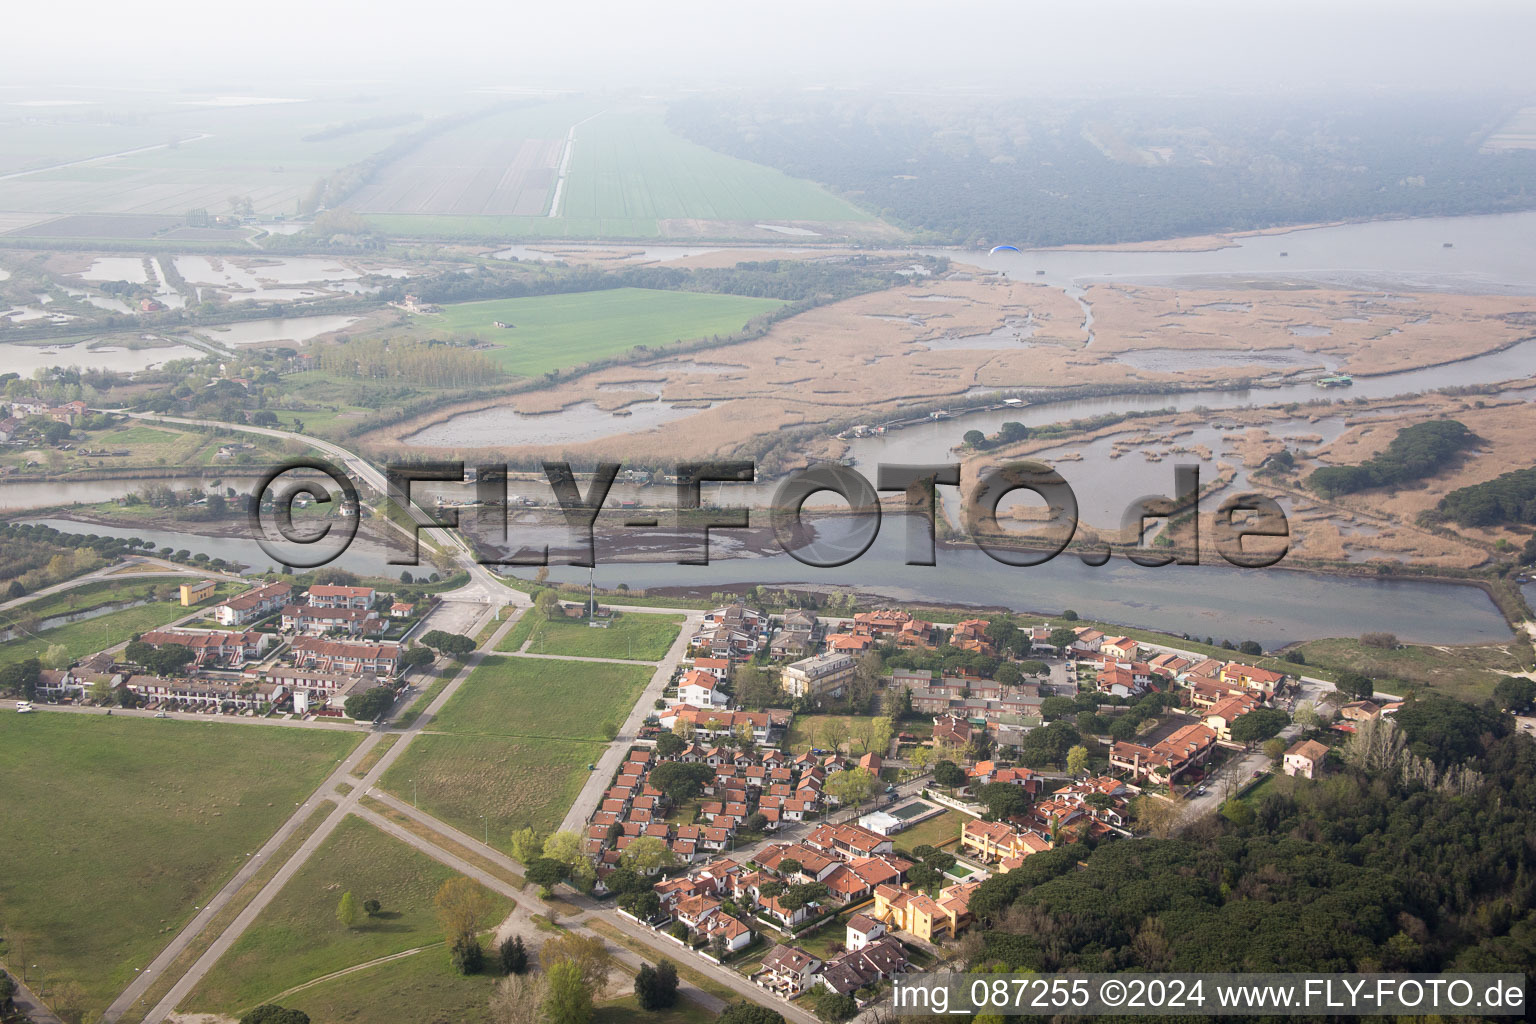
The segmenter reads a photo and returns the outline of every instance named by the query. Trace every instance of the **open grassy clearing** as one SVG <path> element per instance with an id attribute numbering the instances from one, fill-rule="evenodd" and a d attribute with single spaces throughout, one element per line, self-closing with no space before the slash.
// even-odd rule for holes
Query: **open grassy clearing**
<path id="1" fill-rule="evenodd" d="M 574 741 L 481 734 L 426 734 L 418 736 L 384 775 L 382 788 L 408 802 L 415 796 L 419 807 L 472 837 L 481 838 L 505 852 L 512 832 L 528 824 L 545 833 L 557 827 L 588 777 L 588 765 L 596 762 L 605 745 L 597 741 Z"/>
<path id="2" fill-rule="evenodd" d="M 509 373 L 528 376 L 580 365 L 619 354 L 637 346 L 661 346 L 675 341 L 735 333 L 753 317 L 782 305 L 778 299 L 624 288 L 590 292 L 461 303 L 445 306 L 442 313 L 417 318 L 418 330 L 470 335 L 497 346 L 486 353 Z M 507 330 L 493 326 L 498 321 L 515 325 Z"/>
<path id="3" fill-rule="evenodd" d="M 538 618 L 530 609 L 524 613 L 522 617 L 503 638 L 496 650 L 505 652 L 515 652 L 520 650 L 539 623 Z"/>
<path id="4" fill-rule="evenodd" d="M 938 846 L 947 842 L 954 843 L 958 842 L 960 831 L 966 821 L 973 820 L 973 816 L 951 809 L 938 816 L 931 818 L 893 836 L 893 844 L 909 851 L 920 845 Z"/>
<path id="5" fill-rule="evenodd" d="M 497 649 L 504 651 L 517 651 L 524 640 L 531 638 L 528 653 L 551 654 L 580 657 L 601 657 L 653 661 L 663 658 L 676 638 L 683 622 L 683 616 L 635 613 L 620 614 L 605 628 L 591 627 L 584 621 L 545 619 L 530 611 L 524 621 L 532 621 L 521 637 L 515 635 L 524 625 L 520 622 Z"/>
<path id="6" fill-rule="evenodd" d="M 622 723 L 652 674 L 650 667 L 494 656 L 485 658 L 430 724 L 434 731 L 459 733 L 543 737 L 565 740 L 606 740 L 604 725 Z"/>
<path id="7" fill-rule="evenodd" d="M 229 1012 L 246 1010 L 294 986 L 347 967 L 442 940 L 432 901 L 438 887 L 457 873 L 357 818 L 347 817 L 224 956 L 185 1003 L 188 1008 Z M 335 912 L 342 893 L 350 891 L 358 902 L 376 898 L 384 905 L 379 918 L 364 918 L 351 930 L 339 922 Z M 495 909 L 490 919 L 498 921 L 511 909 L 508 899 L 489 893 Z"/>
<path id="8" fill-rule="evenodd" d="M 360 736 L 337 732 L 55 713 L 0 716 L 0 769 L 7 781 L 7 827 L 0 834 L 0 861 L 19 868 L 0 874 L 0 905 L 5 908 L 6 939 L 13 950 L 23 941 L 29 961 L 39 964 L 54 984 L 74 979 L 86 990 L 92 1008 L 99 1011 L 175 935 L 207 900 L 358 742 Z"/>
<path id="9" fill-rule="evenodd" d="M 488 974 L 462 976 L 452 968 L 445 946 L 436 945 L 420 952 L 306 987 L 282 998 L 280 1005 L 301 1010 L 319 1024 L 489 1024 L 489 999 L 498 978 Z"/>
<path id="10" fill-rule="evenodd" d="M 434 828 L 382 801 L 365 795 L 361 800 L 362 804 L 381 816 L 495 877 L 520 890 L 526 886 L 526 880 L 522 875 L 505 867 L 455 839 L 445 831 Z"/>
<path id="11" fill-rule="evenodd" d="M 127 1024 L 136 1024 L 156 1005 L 232 923 L 306 840 L 323 822 L 337 806 L 331 799 L 316 801 L 308 818 L 273 854 L 222 909 L 211 920 L 208 926 L 173 960 L 169 966 L 121 1018 Z"/>
<path id="12" fill-rule="evenodd" d="M 1387 692 L 1403 693 L 1411 689 L 1438 691 L 1462 700 L 1479 701 L 1490 697 L 1497 682 L 1505 676 L 1529 669 L 1505 645 L 1449 646 L 1410 645 L 1390 650 L 1365 646 L 1352 637 L 1309 641 L 1299 646 L 1307 666 L 1289 666 L 1290 671 L 1325 677 L 1347 669 L 1362 672 L 1376 680 L 1379 688 Z"/>

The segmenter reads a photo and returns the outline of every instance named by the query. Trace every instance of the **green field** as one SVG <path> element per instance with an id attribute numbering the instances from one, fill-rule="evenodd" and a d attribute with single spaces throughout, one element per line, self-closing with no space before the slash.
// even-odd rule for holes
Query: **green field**
<path id="1" fill-rule="evenodd" d="M 79 982 L 97 1011 L 126 986 L 213 894 L 358 742 L 359 735 L 324 731 L 43 712 L 28 716 L 0 715 L 0 771 L 6 780 L 6 827 L 0 834 L 0 861 L 11 867 L 0 875 L 0 900 L 9 950 L 21 948 L 54 985 L 68 979 Z"/>
<path id="2" fill-rule="evenodd" d="M 593 628 L 583 620 L 547 620 L 530 611 L 508 634 L 498 650 L 517 651 L 525 640 L 531 639 L 528 649 L 530 653 L 659 661 L 677 638 L 684 616 L 634 613 L 620 614 L 605 628 Z"/>
<path id="3" fill-rule="evenodd" d="M 403 800 L 417 798 L 420 808 L 475 838 L 488 837 L 491 845 L 507 852 L 512 831 L 529 824 L 544 833 L 556 829 L 589 775 L 587 766 L 597 760 L 606 744 L 595 741 L 572 741 L 476 734 L 427 734 L 417 737 L 385 774 L 381 786 Z"/>
<path id="4" fill-rule="evenodd" d="M 815 184 L 748 161 L 719 153 L 681 138 L 666 127 L 660 113 L 608 111 L 578 127 L 566 191 L 559 213 L 572 219 L 637 220 L 694 219 L 737 222 L 776 221 L 855 222 L 872 221 L 870 215 Z"/>
<path id="5" fill-rule="evenodd" d="M 1411 689 L 1431 689 L 1463 700 L 1480 701 L 1491 697 L 1494 687 L 1503 676 L 1530 669 L 1512 651 L 1511 646 L 1498 644 L 1450 647 L 1407 645 L 1394 649 L 1368 647 L 1352 637 L 1307 641 L 1299 647 L 1307 663 L 1305 667 L 1284 663 L 1283 670 L 1327 677 L 1341 671 L 1352 670 L 1371 676 L 1381 691 L 1402 694 Z"/>
<path id="6" fill-rule="evenodd" d="M 383 232 L 403 236 L 454 238 L 610 238 L 614 239 L 774 237 L 756 223 L 827 225 L 821 236 L 889 230 L 865 211 L 811 182 L 695 144 L 669 130 L 659 107 L 604 108 L 589 101 L 559 100 L 500 112 L 435 137 L 390 166 L 348 201 Z M 573 128 L 568 174 L 556 200 L 558 170 Z"/>
<path id="7" fill-rule="evenodd" d="M 439 886 L 457 873 L 353 816 L 342 822 L 224 956 L 184 1004 L 195 1010 L 236 1012 L 249 1009 L 307 981 L 384 956 L 442 941 L 432 901 Z M 351 891 L 358 902 L 377 898 L 384 907 L 379 918 L 364 918 L 358 927 L 348 930 L 337 919 L 336 908 L 342 892 Z M 510 900 L 492 892 L 493 922 L 499 922 L 510 909 Z M 446 961 L 446 954 L 439 948 L 427 954 Z"/>
<path id="8" fill-rule="evenodd" d="M 603 730 L 605 723 L 622 723 L 652 674 L 650 667 L 599 663 L 487 656 L 431 723 L 433 731 L 469 734 L 540 737 L 561 740 L 606 740 Z"/>
<path id="9" fill-rule="evenodd" d="M 781 306 L 780 300 L 701 293 L 625 288 L 600 291 L 451 304 L 440 314 L 417 318 L 418 330 L 471 335 L 497 346 L 486 353 L 510 373 L 529 377 L 618 355 L 640 344 L 649 347 L 740 331 L 751 318 Z M 516 325 L 510 329 L 495 328 L 496 320 Z"/>
<path id="10" fill-rule="evenodd" d="M 440 946 L 308 987 L 283 998 L 279 1005 L 304 1011 L 318 1024 L 490 1024 L 488 1006 L 497 978 L 488 974 L 461 976 L 451 967 L 445 950 Z"/>
<path id="11" fill-rule="evenodd" d="M 71 623 L 44 630 L 34 635 L 0 643 L 0 666 L 36 657 L 40 658 L 51 645 L 64 645 L 72 659 L 78 660 L 91 654 L 125 642 L 133 635 L 164 626 L 193 612 L 195 608 L 208 606 L 239 589 L 229 584 L 221 584 L 214 597 L 191 608 L 181 606 L 179 600 L 158 602 L 124 609 L 79 622 Z"/>
<path id="12" fill-rule="evenodd" d="M 511 832 L 527 823 L 545 831 L 557 826 L 588 776 L 587 765 L 596 761 L 606 744 L 604 725 L 623 721 L 652 673 L 644 667 L 534 659 L 487 657 L 431 723 L 431 731 L 415 740 L 385 774 L 382 786 L 403 799 L 416 799 L 421 807 L 472 836 L 489 836 L 491 843 L 504 849 Z"/>
<path id="13" fill-rule="evenodd" d="M 966 821 L 973 820 L 971 815 L 952 809 L 897 834 L 893 838 L 893 844 L 909 851 L 917 846 L 926 845 L 938 846 L 947 842 L 958 843 L 960 831 Z"/>

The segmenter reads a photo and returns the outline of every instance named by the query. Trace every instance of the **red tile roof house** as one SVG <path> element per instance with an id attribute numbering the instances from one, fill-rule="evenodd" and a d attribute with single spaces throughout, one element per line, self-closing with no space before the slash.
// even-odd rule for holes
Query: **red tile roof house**
<path id="1" fill-rule="evenodd" d="M 374 588 L 318 584 L 310 587 L 307 592 L 306 601 L 310 606 L 328 608 L 352 608 L 365 609 L 371 607 L 375 598 Z"/>

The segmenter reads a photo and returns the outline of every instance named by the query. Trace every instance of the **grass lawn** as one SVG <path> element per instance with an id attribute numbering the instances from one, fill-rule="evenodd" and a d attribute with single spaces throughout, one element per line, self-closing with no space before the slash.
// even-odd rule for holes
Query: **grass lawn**
<path id="1" fill-rule="evenodd" d="M 497 649 L 504 652 L 518 652 L 539 623 L 538 617 L 531 609 L 525 612 L 503 639 Z"/>
<path id="2" fill-rule="evenodd" d="M 29 961 L 39 964 L 53 985 L 72 978 L 86 990 L 93 1012 L 102 1009 L 213 894 L 360 740 L 352 733 L 43 712 L 28 716 L 0 715 L 0 771 L 6 779 L 7 826 L 0 834 L 0 861 L 12 867 L 0 875 L 0 906 L 5 907 L 5 935 L 12 950 L 23 940 Z"/>
<path id="3" fill-rule="evenodd" d="M 893 838 L 893 844 L 909 851 L 917 846 L 926 845 L 938 846 L 945 842 L 954 840 L 957 844 L 961 829 L 966 821 L 973 820 L 972 816 L 957 810 L 949 809 L 942 814 L 926 820 L 911 828 L 896 834 Z"/>
<path id="4" fill-rule="evenodd" d="M 245 1011 L 293 987 L 353 965 L 442 941 L 432 901 L 438 888 L 457 873 L 353 816 L 345 819 L 224 956 L 184 1004 L 198 1011 Z M 349 890 L 359 903 L 373 897 L 384 905 L 380 916 L 347 930 L 336 918 L 337 901 Z M 499 921 L 510 909 L 509 900 L 490 892 L 494 910 L 489 921 Z"/>
<path id="5" fill-rule="evenodd" d="M 432 722 L 433 731 L 607 741 L 604 724 L 623 722 L 652 674 L 649 667 L 600 663 L 487 656 Z"/>
<path id="6" fill-rule="evenodd" d="M 448 685 L 457 669 L 449 674 L 439 677 L 404 710 L 390 723 L 397 728 L 405 728 L 414 722 Z"/>
<path id="7" fill-rule="evenodd" d="M 162 627 L 191 613 L 196 608 L 185 608 L 176 600 L 127 608 L 90 619 L 43 630 L 35 636 L 20 638 L 0 644 L 0 666 L 43 655 L 51 645 L 63 645 L 75 661 L 126 641 L 133 635 Z M 217 591 L 213 599 L 194 607 L 202 607 L 224 599 Z M 238 588 L 222 585 L 230 594 Z"/>
<path id="8" fill-rule="evenodd" d="M 511 645 L 528 637 L 516 637 L 526 622 L 531 623 L 525 632 L 532 640 L 527 652 L 578 657 L 599 657 L 654 661 L 662 660 L 677 637 L 684 619 L 678 615 L 631 613 L 617 615 L 605 629 L 588 626 L 585 620 L 550 620 L 530 611 L 508 635 L 500 650 L 515 651 L 519 648 Z"/>
<path id="9" fill-rule="evenodd" d="M 717 1015 L 680 996 L 674 1006 L 664 1010 L 652 1011 L 641 1010 L 634 996 L 630 995 L 622 998 L 597 1004 L 591 1024 L 628 1024 L 639 1019 L 650 1024 L 704 1024 L 717 1019 Z"/>
<path id="10" fill-rule="evenodd" d="M 1464 700 L 1478 701 L 1491 696 L 1494 687 L 1503 676 L 1531 667 L 1521 664 L 1508 645 L 1446 646 L 1410 645 L 1394 650 L 1367 647 L 1352 637 L 1309 641 L 1299 646 L 1308 664 L 1289 668 L 1310 675 L 1327 676 L 1350 669 L 1364 673 L 1377 681 L 1378 689 L 1401 694 L 1410 689 L 1433 690 Z"/>
<path id="11" fill-rule="evenodd" d="M 478 734 L 426 734 L 418 736 L 383 776 L 382 787 L 399 798 L 410 801 L 414 789 L 420 808 L 475 838 L 489 837 L 490 844 L 506 853 L 511 833 L 527 824 L 544 833 L 557 827 L 588 777 L 587 765 L 595 762 L 606 745 L 599 741 L 571 741 Z"/>
<path id="12" fill-rule="evenodd" d="M 451 967 L 445 947 L 437 946 L 397 960 L 367 968 L 305 988 L 283 998 L 280 1005 L 301 1010 L 320 1024 L 489 1024 L 489 998 L 498 979 L 491 975 L 461 976 Z"/>
<path id="13" fill-rule="evenodd" d="M 640 345 L 656 348 L 676 341 L 736 333 L 753 317 L 781 306 L 780 300 L 702 293 L 623 288 L 602 291 L 459 303 L 446 306 L 441 314 L 417 317 L 419 329 L 438 337 L 444 332 L 474 336 L 497 347 L 485 353 L 511 374 L 530 376 L 581 365 L 618 354 Z M 512 323 L 513 329 L 495 328 L 495 321 Z"/>
<path id="14" fill-rule="evenodd" d="M 430 732 L 417 738 L 384 775 L 383 788 L 403 799 L 412 799 L 413 787 L 419 806 L 472 836 L 488 837 L 492 844 L 505 850 L 512 831 L 528 823 L 545 832 L 558 825 L 588 776 L 588 765 L 596 761 L 606 744 L 605 724 L 623 721 L 651 674 L 647 667 L 535 659 L 486 657 L 432 723 Z"/>

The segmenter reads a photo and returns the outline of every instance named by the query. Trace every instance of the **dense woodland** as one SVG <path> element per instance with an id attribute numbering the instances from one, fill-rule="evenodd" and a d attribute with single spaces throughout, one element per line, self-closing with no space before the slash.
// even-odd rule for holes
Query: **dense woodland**
<path id="1" fill-rule="evenodd" d="M 824 183 L 886 218 L 940 243 L 1035 245 L 1118 242 L 1357 218 L 1466 214 L 1536 206 L 1536 153 L 1480 154 L 1480 143 L 1513 109 L 1496 98 L 1344 97 L 1321 100 L 1198 99 L 1053 102 L 858 97 L 823 94 L 758 102 L 702 97 L 673 105 L 669 126 L 699 143 Z"/>
<path id="2" fill-rule="evenodd" d="M 987 925 L 969 943 L 973 963 L 1004 969 L 1271 971 L 1525 971 L 1536 957 L 1536 853 L 1528 839 L 1536 805 L 1536 742 L 1510 732 L 1507 717 L 1439 696 L 1412 702 L 1374 736 L 1344 748 L 1344 764 L 1330 758 L 1331 773 L 1317 781 L 1281 779 L 1255 800 L 1203 822 L 1181 838 L 1110 842 L 1090 851 L 1069 846 L 1028 858 L 1020 869 L 985 881 L 970 904 Z"/>
<path id="3" fill-rule="evenodd" d="M 1306 482 L 1308 487 L 1326 498 L 1375 488 L 1396 486 L 1433 476 L 1448 466 L 1456 456 L 1478 440 L 1462 423 L 1452 420 L 1435 420 L 1415 424 L 1400 430 L 1386 449 L 1360 464 L 1323 467 L 1310 474 Z"/>
<path id="4" fill-rule="evenodd" d="M 1503 474 L 1492 480 L 1451 491 L 1439 503 L 1438 512 L 1464 526 L 1491 526 L 1507 524 L 1536 524 L 1536 467 Z"/>

